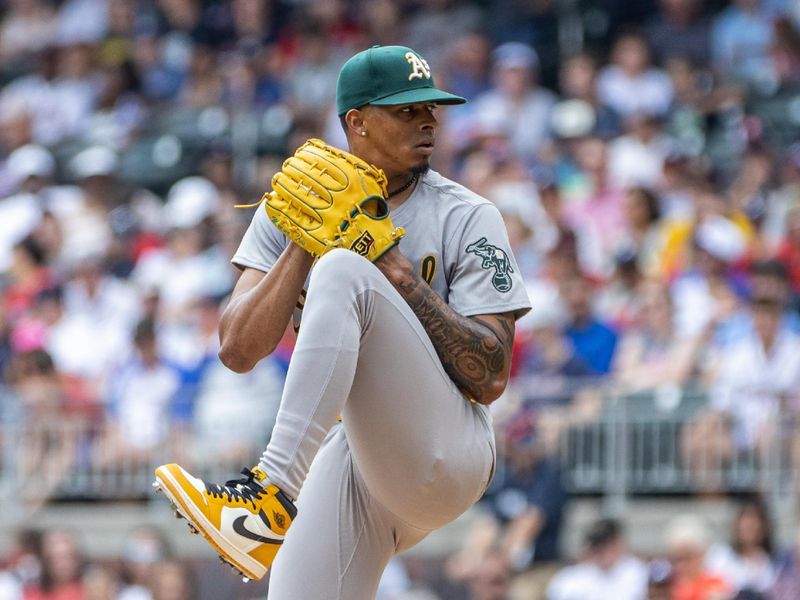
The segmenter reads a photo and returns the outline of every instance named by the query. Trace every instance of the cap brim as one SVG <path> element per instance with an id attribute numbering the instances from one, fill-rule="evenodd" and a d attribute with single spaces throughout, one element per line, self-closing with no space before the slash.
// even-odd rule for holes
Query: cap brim
<path id="1" fill-rule="evenodd" d="M 383 106 L 391 106 L 421 103 L 431 103 L 447 105 L 452 105 L 463 104 L 467 102 L 465 98 L 434 88 L 416 88 L 418 89 L 408 90 L 394 94 L 369 102 L 369 104 Z"/>

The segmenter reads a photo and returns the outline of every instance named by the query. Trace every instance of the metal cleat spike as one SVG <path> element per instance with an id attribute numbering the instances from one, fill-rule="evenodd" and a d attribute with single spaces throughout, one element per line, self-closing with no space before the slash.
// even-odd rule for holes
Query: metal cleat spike
<path id="1" fill-rule="evenodd" d="M 218 559 L 224 564 L 228 566 L 237 574 L 243 578 L 243 582 L 246 583 L 252 580 L 237 567 L 229 561 L 225 559 L 222 555 L 218 555 Z"/>

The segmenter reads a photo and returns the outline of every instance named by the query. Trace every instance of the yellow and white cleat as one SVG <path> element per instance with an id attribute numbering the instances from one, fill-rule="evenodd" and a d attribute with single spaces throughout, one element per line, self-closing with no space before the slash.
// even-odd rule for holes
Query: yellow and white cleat
<path id="1" fill-rule="evenodd" d="M 223 561 L 228 563 L 246 578 L 257 580 L 264 576 L 272 563 L 296 514 L 296 508 L 290 499 L 273 484 L 262 485 L 268 477 L 259 467 L 241 470 L 246 478 L 228 481 L 224 485 L 209 483 L 195 477 L 176 464 L 167 464 L 156 468 L 153 486 L 156 490 L 164 493 L 173 505 L 177 516 L 186 518 L 193 533 L 199 533 L 215 548 Z"/>

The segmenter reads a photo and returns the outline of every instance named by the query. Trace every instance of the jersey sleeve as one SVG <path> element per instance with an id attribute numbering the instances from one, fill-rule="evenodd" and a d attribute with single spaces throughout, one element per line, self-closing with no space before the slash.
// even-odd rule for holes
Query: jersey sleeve
<path id="1" fill-rule="evenodd" d="M 531 306 L 524 283 L 511 250 L 505 225 L 499 212 L 493 204 L 479 204 L 464 218 L 459 231 L 454 231 L 447 252 L 454 257 L 449 278 L 449 304 L 455 311 L 464 316 L 513 312 L 516 319 L 530 311 Z"/>
<path id="2" fill-rule="evenodd" d="M 265 210 L 259 205 L 239 246 L 231 261 L 236 266 L 240 268 L 254 268 L 266 272 L 270 270 L 288 244 L 288 240 L 269 220 Z"/>

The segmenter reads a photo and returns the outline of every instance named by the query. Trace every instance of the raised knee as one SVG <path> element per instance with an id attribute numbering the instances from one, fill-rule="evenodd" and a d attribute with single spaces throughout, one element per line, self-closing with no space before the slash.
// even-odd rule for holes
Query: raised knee
<path id="1" fill-rule="evenodd" d="M 349 250 L 343 249 L 335 249 L 328 252 L 319 259 L 313 268 L 311 284 L 315 285 L 341 285 L 356 281 L 380 273 L 374 265 L 367 259 Z"/>
<path id="2" fill-rule="evenodd" d="M 350 250 L 342 248 L 337 248 L 327 252 L 318 260 L 315 268 L 335 268 L 339 267 L 346 268 L 357 268 L 360 266 L 371 264 L 368 259 Z"/>

